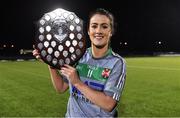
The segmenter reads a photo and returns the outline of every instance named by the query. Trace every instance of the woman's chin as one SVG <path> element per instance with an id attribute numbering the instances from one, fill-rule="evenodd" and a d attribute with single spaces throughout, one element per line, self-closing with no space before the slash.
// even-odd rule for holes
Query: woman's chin
<path id="1" fill-rule="evenodd" d="M 99 49 L 101 49 L 105 47 L 107 45 L 99 44 L 94 44 L 95 47 Z"/>

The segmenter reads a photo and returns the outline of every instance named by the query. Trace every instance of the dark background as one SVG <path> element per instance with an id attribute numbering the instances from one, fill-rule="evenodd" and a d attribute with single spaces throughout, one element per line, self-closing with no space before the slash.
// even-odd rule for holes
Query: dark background
<path id="1" fill-rule="evenodd" d="M 20 49 L 32 49 L 32 45 L 34 44 L 36 30 L 35 29 L 35 22 L 41 18 L 44 14 L 53 10 L 59 7 L 73 12 L 86 22 L 88 17 L 89 12 L 94 9 L 99 7 L 104 8 L 110 11 L 114 14 L 116 22 L 116 31 L 111 44 L 114 51 L 120 54 L 150 54 L 156 52 L 179 52 L 180 50 L 180 11 L 180 0 L 16 0 L 12 1 L 8 0 L 1 0 L 0 7 L 0 55 L 14 55 L 18 54 Z M 88 40 L 87 46 L 90 45 Z"/>

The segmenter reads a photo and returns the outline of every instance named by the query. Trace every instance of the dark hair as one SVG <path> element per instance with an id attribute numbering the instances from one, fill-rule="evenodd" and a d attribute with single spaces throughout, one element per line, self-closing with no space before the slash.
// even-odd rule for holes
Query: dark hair
<path id="1" fill-rule="evenodd" d="M 114 26 L 114 18 L 113 14 L 106 10 L 102 8 L 97 8 L 97 9 L 91 12 L 90 12 L 88 21 L 87 25 L 88 29 L 90 24 L 90 20 L 94 15 L 98 14 L 107 16 L 109 18 L 112 31 L 112 34 L 114 34 L 114 29 L 115 31 Z"/>

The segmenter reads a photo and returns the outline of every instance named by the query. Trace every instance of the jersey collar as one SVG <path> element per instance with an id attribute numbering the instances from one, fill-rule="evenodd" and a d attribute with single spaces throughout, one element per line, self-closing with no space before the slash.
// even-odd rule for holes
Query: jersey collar
<path id="1" fill-rule="evenodd" d="M 93 57 L 92 52 L 92 48 L 90 48 L 92 47 L 88 48 L 88 50 L 93 58 L 95 59 L 99 59 L 103 58 L 112 54 L 112 48 L 108 48 L 108 50 L 105 55 L 99 58 L 97 58 Z"/>

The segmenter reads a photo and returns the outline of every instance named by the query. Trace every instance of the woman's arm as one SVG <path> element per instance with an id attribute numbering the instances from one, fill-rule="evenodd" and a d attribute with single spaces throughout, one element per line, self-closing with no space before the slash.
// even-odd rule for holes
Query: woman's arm
<path id="1" fill-rule="evenodd" d="M 58 93 L 62 93 L 66 91 L 68 88 L 68 84 L 62 80 L 62 78 L 58 71 L 59 70 L 57 70 L 53 68 L 52 68 L 48 65 L 49 70 L 52 82 L 55 89 Z"/>
<path id="2" fill-rule="evenodd" d="M 107 95 L 103 92 L 98 91 L 91 88 L 85 84 L 80 80 L 75 68 L 72 67 L 68 65 L 63 65 L 65 66 L 61 68 L 61 70 L 62 74 L 66 76 L 71 83 L 88 99 L 95 104 L 105 110 L 110 112 L 111 111 L 112 111 L 114 107 L 115 107 L 117 102 L 111 97 Z"/>
<path id="3" fill-rule="evenodd" d="M 114 107 L 115 107 L 117 102 L 111 97 L 107 95 L 103 92 L 102 92 L 92 89 L 82 82 L 78 82 L 75 84 L 73 85 L 80 91 L 81 91 L 82 94 L 92 102 L 100 107 L 105 110 L 110 112 L 111 111 L 112 111 Z"/>

